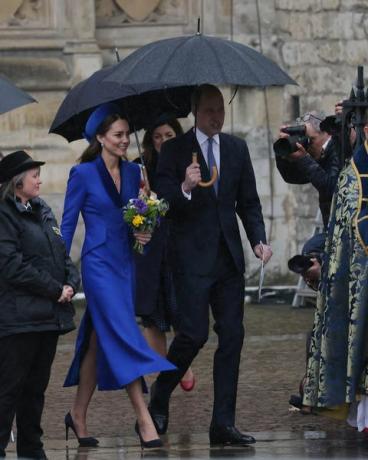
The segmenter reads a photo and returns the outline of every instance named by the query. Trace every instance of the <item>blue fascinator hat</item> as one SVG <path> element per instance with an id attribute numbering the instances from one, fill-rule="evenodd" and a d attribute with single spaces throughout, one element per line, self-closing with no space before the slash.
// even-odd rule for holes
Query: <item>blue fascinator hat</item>
<path id="1" fill-rule="evenodd" d="M 91 143 L 95 136 L 100 126 L 106 118 L 107 116 L 115 114 L 121 115 L 121 111 L 120 107 L 116 104 L 112 103 L 104 103 L 92 112 L 87 121 L 83 135 L 86 140 Z"/>

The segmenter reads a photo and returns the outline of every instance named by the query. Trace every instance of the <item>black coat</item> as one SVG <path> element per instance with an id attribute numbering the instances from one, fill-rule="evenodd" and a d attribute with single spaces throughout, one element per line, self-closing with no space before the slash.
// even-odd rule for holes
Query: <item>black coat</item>
<path id="1" fill-rule="evenodd" d="M 321 212 L 324 226 L 327 227 L 332 199 L 336 186 L 338 177 L 340 172 L 340 165 L 338 149 L 338 139 L 332 138 L 328 144 L 326 150 L 320 160 L 316 161 L 312 156 L 308 155 L 299 159 L 294 161 L 290 161 L 286 159 L 276 157 L 276 165 L 285 182 L 293 184 L 304 184 L 311 183 L 317 190 L 319 194 L 319 205 Z"/>
<path id="2" fill-rule="evenodd" d="M 165 218 L 162 218 L 160 227 L 156 228 L 149 243 L 145 249 L 144 254 L 134 254 L 136 270 L 136 287 L 135 310 L 137 316 L 149 316 L 157 309 L 160 293 L 162 270 L 169 270 L 167 256 L 167 249 L 169 228 L 169 224 Z M 155 192 L 156 186 L 156 171 L 158 156 L 157 152 L 153 152 L 151 164 L 146 165 L 147 173 L 151 189 Z M 140 158 L 136 158 L 135 162 L 141 164 Z"/>
<path id="3" fill-rule="evenodd" d="M 40 199 L 31 200 L 32 207 L 31 211 L 26 210 L 21 204 L 9 198 L 0 203 L 0 337 L 24 332 L 57 331 L 61 333 L 67 332 L 75 328 L 73 320 L 74 309 L 71 303 L 58 303 L 56 299 L 60 297 L 64 283 L 72 286 L 76 293 L 80 280 L 78 272 L 66 252 L 56 220 L 50 208 Z"/>
<path id="4" fill-rule="evenodd" d="M 206 188 L 198 187 L 192 190 L 191 200 L 186 199 L 182 192 L 181 185 L 184 180 L 186 169 L 192 162 L 193 146 L 197 152 L 203 180 L 209 180 L 209 171 L 193 132 L 191 130 L 184 135 L 168 141 L 163 144 L 159 158 L 157 176 L 157 187 L 159 195 L 167 199 L 170 205 L 170 237 L 172 241 L 172 266 L 174 270 L 199 275 L 208 275 L 213 268 L 217 255 L 220 238 L 224 239 L 234 260 L 237 270 L 242 273 L 245 271 L 244 255 L 237 218 L 239 216 L 244 226 L 249 241 L 252 247 L 262 242 L 266 243 L 265 228 L 253 170 L 247 146 L 244 140 L 224 133 L 220 133 L 220 180 L 217 198 L 213 187 Z"/>

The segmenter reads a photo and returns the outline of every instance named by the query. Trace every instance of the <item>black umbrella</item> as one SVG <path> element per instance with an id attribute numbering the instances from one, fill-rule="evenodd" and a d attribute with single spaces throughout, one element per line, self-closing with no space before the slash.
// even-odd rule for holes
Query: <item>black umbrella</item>
<path id="1" fill-rule="evenodd" d="M 103 80 L 107 83 L 112 82 L 120 84 L 160 84 L 171 87 L 177 87 L 209 83 L 220 85 L 229 85 L 251 87 L 282 86 L 288 84 L 297 84 L 278 65 L 255 50 L 239 43 L 219 38 L 202 35 L 199 31 L 196 35 L 173 38 L 156 41 L 140 48 L 116 65 L 113 71 Z M 218 171 L 214 170 L 210 182 L 199 184 L 204 187 L 212 184 L 216 177 Z M 193 153 L 193 162 L 198 157 Z"/>
<path id="2" fill-rule="evenodd" d="M 297 84 L 277 64 L 252 48 L 236 42 L 219 38 L 206 36 L 198 33 L 193 36 L 184 36 L 156 41 L 140 48 L 116 65 L 113 71 L 105 78 L 105 82 L 115 82 L 121 84 L 164 84 L 168 86 L 178 86 L 199 85 L 205 83 L 210 83 L 218 85 L 230 85 L 254 87 L 281 86 L 288 84 Z"/>
<path id="3" fill-rule="evenodd" d="M 35 99 L 17 87 L 13 84 L 5 77 L 1 76 L 0 79 L 0 114 L 5 113 L 14 109 L 33 102 L 37 102 Z"/>
<path id="4" fill-rule="evenodd" d="M 132 131 L 147 127 L 160 115 L 164 112 L 169 112 L 174 118 L 186 117 L 190 110 L 190 95 L 194 87 L 181 87 L 174 91 L 172 88 L 167 88 L 161 83 L 126 84 L 121 85 L 113 82 L 107 82 L 103 80 L 116 68 L 117 64 L 108 68 L 97 71 L 92 76 L 76 85 L 67 95 L 60 106 L 49 131 L 63 136 L 70 142 L 82 138 L 85 125 L 88 118 L 92 111 L 99 105 L 106 102 L 113 102 L 120 106 L 122 112 L 128 119 Z"/>

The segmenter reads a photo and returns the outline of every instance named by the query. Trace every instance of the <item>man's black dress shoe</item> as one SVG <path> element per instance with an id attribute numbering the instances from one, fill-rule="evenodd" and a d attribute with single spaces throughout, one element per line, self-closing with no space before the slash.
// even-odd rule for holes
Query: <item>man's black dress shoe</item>
<path id="1" fill-rule="evenodd" d="M 255 443 L 256 442 L 255 438 L 249 435 L 242 433 L 234 426 L 211 426 L 209 434 L 211 446 L 219 445 L 242 446 L 247 446 Z"/>
<path id="2" fill-rule="evenodd" d="M 148 409 L 155 427 L 158 434 L 161 435 L 165 434 L 167 430 L 169 417 L 168 412 L 166 413 L 158 411 L 149 406 Z"/>
<path id="3" fill-rule="evenodd" d="M 168 404 L 161 408 L 162 404 L 159 405 L 159 407 L 154 407 L 157 406 L 156 387 L 156 380 L 151 386 L 150 390 L 150 394 L 151 400 L 148 409 L 158 434 L 162 435 L 166 433 L 168 427 L 169 415 Z"/>
<path id="4" fill-rule="evenodd" d="M 48 460 L 48 458 L 45 453 L 44 450 L 40 450 L 40 451 L 33 452 L 23 451 L 18 451 L 17 454 L 18 458 L 26 460 Z"/>
<path id="5" fill-rule="evenodd" d="M 299 395 L 291 395 L 289 400 L 289 404 L 297 408 L 301 409 L 303 405 L 303 398 Z"/>

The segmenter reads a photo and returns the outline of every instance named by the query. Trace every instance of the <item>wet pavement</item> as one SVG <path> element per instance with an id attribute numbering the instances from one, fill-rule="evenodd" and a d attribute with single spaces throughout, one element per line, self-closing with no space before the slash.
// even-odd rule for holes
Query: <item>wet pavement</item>
<path id="1" fill-rule="evenodd" d="M 238 390 L 237 413 L 237 427 L 256 437 L 257 443 L 254 447 L 240 448 L 209 448 L 208 429 L 211 417 L 212 397 L 212 359 L 216 344 L 216 336 L 212 332 L 208 343 L 194 362 L 193 369 L 196 376 L 196 386 L 192 392 L 186 393 L 179 388 L 173 394 L 168 435 L 163 437 L 164 449 L 142 452 L 133 428 L 135 419 L 125 391 L 105 392 L 96 392 L 91 403 L 88 414 L 88 423 L 90 434 L 99 438 L 101 446 L 93 449 L 79 448 L 75 439 L 70 440 L 67 448 L 65 442 L 64 415 L 71 408 L 75 388 L 62 388 L 62 384 L 73 354 L 75 333 L 61 337 L 48 390 L 43 420 L 45 448 L 50 460 L 91 460 L 157 458 L 219 458 L 290 459 L 368 459 L 368 436 L 358 433 L 343 422 L 316 415 L 303 415 L 289 410 L 288 400 L 291 393 L 296 394 L 305 366 L 305 336 L 313 324 L 313 308 L 296 309 L 286 305 L 275 304 L 270 305 L 246 305 L 246 340 L 242 358 Z M 7 459 L 16 459 L 14 444 L 9 444 Z M 152 383 L 152 377 L 148 377 L 147 384 Z"/>
<path id="2" fill-rule="evenodd" d="M 66 448 L 63 442 L 56 440 L 46 442 L 45 446 L 50 460 L 127 460 L 150 459 L 154 460 L 167 459 L 234 459 L 251 458 L 255 460 L 272 459 L 288 459 L 297 460 L 312 459 L 316 460 L 329 459 L 351 459 L 362 460 L 368 458 L 368 444 L 360 437 L 350 436 L 338 431 L 333 433 L 312 431 L 307 431 L 303 433 L 277 432 L 262 432 L 256 433 L 258 441 L 255 447 L 239 448 L 209 448 L 206 436 L 202 434 L 190 435 L 172 435 L 162 438 L 166 441 L 164 448 L 151 451 L 142 451 L 137 445 L 136 439 L 128 437 L 122 438 L 100 438 L 100 448 L 78 448 L 75 443 Z M 12 459 L 16 458 L 15 454 L 9 453 L 7 458 Z"/>

